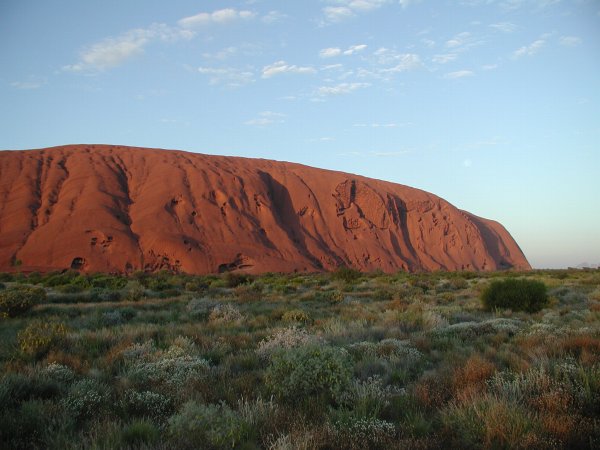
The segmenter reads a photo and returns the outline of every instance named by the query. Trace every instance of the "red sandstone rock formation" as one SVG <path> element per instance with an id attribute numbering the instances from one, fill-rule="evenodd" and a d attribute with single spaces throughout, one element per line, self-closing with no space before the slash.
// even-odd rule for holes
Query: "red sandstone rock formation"
<path id="1" fill-rule="evenodd" d="M 50 270 L 72 268 L 88 271 L 122 272 L 167 269 L 199 274 L 241 270 L 253 273 L 332 270 L 342 264 L 365 271 L 471 270 L 530 269 L 527 260 L 508 232 L 497 222 L 480 218 L 458 209 L 439 197 L 414 188 L 344 173 L 275 161 L 204 155 L 186 152 L 99 145 L 73 145 L 40 150 L 0 152 L 0 271 L 10 270 L 18 260 L 22 270 Z"/>

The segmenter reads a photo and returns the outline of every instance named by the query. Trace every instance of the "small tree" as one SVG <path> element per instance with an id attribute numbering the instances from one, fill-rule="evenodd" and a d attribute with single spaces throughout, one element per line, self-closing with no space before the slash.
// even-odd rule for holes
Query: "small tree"
<path id="1" fill-rule="evenodd" d="M 542 282 L 533 280 L 521 279 L 494 280 L 482 293 L 481 298 L 484 307 L 489 310 L 498 309 L 511 309 L 517 311 L 535 312 L 539 311 L 548 304 L 547 288 Z"/>

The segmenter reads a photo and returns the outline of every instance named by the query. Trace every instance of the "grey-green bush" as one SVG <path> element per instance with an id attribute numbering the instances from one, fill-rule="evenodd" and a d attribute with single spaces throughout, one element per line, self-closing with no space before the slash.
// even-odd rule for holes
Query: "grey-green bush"
<path id="1" fill-rule="evenodd" d="M 542 282 L 533 280 L 523 279 L 512 279 L 498 280 L 494 281 L 481 293 L 481 299 L 484 306 L 487 310 L 500 309 L 509 309 L 517 311 L 536 312 L 540 310 L 548 304 L 547 288 Z"/>
<path id="2" fill-rule="evenodd" d="M 242 419 L 241 415 L 223 403 L 217 405 L 213 404 L 200 404 L 194 401 L 190 401 L 183 406 L 180 412 L 169 419 L 169 430 L 170 438 L 177 448 L 194 449 L 200 448 L 209 449 L 216 449 L 233 448 L 246 438 L 250 430 L 249 425 Z"/>
<path id="3" fill-rule="evenodd" d="M 283 399 L 290 400 L 302 399 L 308 396 L 321 396 L 330 401 L 335 401 L 349 384 L 351 377 L 351 369 L 350 356 L 346 350 L 339 348 L 313 345 L 295 348 L 274 355 L 270 365 L 267 370 L 265 378 L 267 385 L 273 393 Z"/>

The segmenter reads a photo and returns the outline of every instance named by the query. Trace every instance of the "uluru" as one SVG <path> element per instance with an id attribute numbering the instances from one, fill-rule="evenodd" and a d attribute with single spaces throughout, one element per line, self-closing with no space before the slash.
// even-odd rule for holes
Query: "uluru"
<path id="1" fill-rule="evenodd" d="M 178 151 L 106 145 L 68 145 L 44 149 L 0 152 L 0 271 L 14 270 L 45 271 L 75 269 L 90 272 L 119 272 L 169 270 L 196 274 L 219 273 L 230 271 L 260 272 L 327 271 L 344 265 L 364 271 L 433 271 L 530 269 L 530 265 L 514 239 L 501 224 L 461 210 L 439 197 L 415 188 L 351 174 L 268 160 L 208 155 Z"/>

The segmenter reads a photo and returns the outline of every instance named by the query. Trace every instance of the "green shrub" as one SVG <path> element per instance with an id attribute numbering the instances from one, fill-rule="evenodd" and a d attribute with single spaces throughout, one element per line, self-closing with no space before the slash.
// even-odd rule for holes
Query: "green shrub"
<path id="1" fill-rule="evenodd" d="M 67 327 L 62 323 L 53 322 L 35 321 L 22 330 L 17 333 L 17 340 L 20 348 L 23 353 L 34 356 L 39 356 L 44 354 L 53 346 L 63 341 L 67 334 Z"/>
<path id="2" fill-rule="evenodd" d="M 234 292 L 237 298 L 241 301 L 245 301 L 249 302 L 254 301 L 258 301 L 262 299 L 263 285 L 258 283 L 254 283 L 250 284 L 243 284 L 238 286 L 234 288 Z"/>
<path id="3" fill-rule="evenodd" d="M 265 379 L 267 385 L 273 393 L 283 399 L 292 401 L 302 399 L 308 396 L 321 396 L 330 402 L 336 400 L 349 384 L 351 376 L 351 369 L 350 356 L 345 349 L 331 347 L 310 345 L 294 348 L 274 355 L 266 372 Z"/>
<path id="4" fill-rule="evenodd" d="M 48 377 L 42 376 L 29 375 L 21 373 L 8 372 L 0 380 L 0 410 L 10 408 L 14 408 L 24 401 L 33 400 L 42 400 L 55 398 L 61 394 L 61 386 L 59 382 Z"/>
<path id="5" fill-rule="evenodd" d="M 147 284 L 148 288 L 154 291 L 158 291 L 159 292 L 169 290 L 174 288 L 174 287 L 168 280 L 160 278 L 149 278 Z"/>
<path id="6" fill-rule="evenodd" d="M 190 316 L 194 319 L 204 319 L 208 318 L 212 310 L 216 307 L 218 303 L 211 299 L 206 297 L 200 298 L 194 298 L 187 303 L 186 309 Z"/>
<path id="7" fill-rule="evenodd" d="M 44 448 L 42 440 L 44 432 L 48 425 L 49 420 L 48 413 L 43 402 L 36 400 L 31 400 L 23 403 L 16 410 L 4 409 L 0 410 L 0 447 L 6 449 L 19 449 Z"/>
<path id="8" fill-rule="evenodd" d="M 343 412 L 339 416 L 329 427 L 329 431 L 336 443 L 336 448 L 340 448 L 356 450 L 369 449 L 382 449 L 389 448 L 393 443 L 393 439 L 395 435 L 395 428 L 392 423 L 372 417 L 362 417 L 354 415 L 353 413 Z"/>
<path id="9" fill-rule="evenodd" d="M 57 272 L 49 273 L 42 282 L 45 286 L 54 287 L 62 285 L 70 284 L 70 283 L 81 275 L 75 271 L 67 271 L 65 272 Z"/>
<path id="10" fill-rule="evenodd" d="M 14 278 L 13 274 L 2 272 L 4 273 L 0 273 L 0 281 L 5 282 L 11 282 L 15 279 Z"/>
<path id="11" fill-rule="evenodd" d="M 54 362 L 52 362 L 40 370 L 40 374 L 44 377 L 50 380 L 63 385 L 68 385 L 74 380 L 75 376 L 74 372 L 67 366 Z"/>
<path id="12" fill-rule="evenodd" d="M 61 285 L 56 287 L 56 291 L 61 293 L 70 294 L 79 293 L 85 290 L 84 286 L 77 284 L 68 284 L 66 285 Z"/>
<path id="13" fill-rule="evenodd" d="M 201 278 L 195 278 L 185 283 L 184 287 L 186 291 L 201 293 L 205 291 L 210 287 L 210 283 L 207 279 Z"/>
<path id="14" fill-rule="evenodd" d="M 134 281 L 130 283 L 125 291 L 125 299 L 129 301 L 138 301 L 146 297 L 146 295 L 144 286 L 138 281 Z"/>
<path id="15" fill-rule="evenodd" d="M 305 323 L 310 322 L 310 316 L 304 311 L 300 309 L 294 309 L 285 312 L 282 316 L 281 320 L 285 322 L 298 322 Z"/>
<path id="16" fill-rule="evenodd" d="M 0 317 L 15 317 L 24 313 L 33 307 L 33 306 L 46 300 L 46 293 L 44 289 L 40 288 L 19 286 L 13 288 L 7 289 L 0 292 Z"/>
<path id="17" fill-rule="evenodd" d="M 267 360 L 275 353 L 289 349 L 311 344 L 315 345 L 319 342 L 318 337 L 308 334 L 306 330 L 301 328 L 291 327 L 277 330 L 270 336 L 260 342 L 256 351 L 260 358 Z"/>
<path id="18" fill-rule="evenodd" d="M 546 286 L 541 282 L 533 280 L 509 278 L 509 279 L 493 281 L 481 294 L 481 299 L 485 308 L 491 310 L 499 308 L 504 309 L 520 310 L 528 312 L 537 312 L 547 305 L 549 300 Z"/>
<path id="19" fill-rule="evenodd" d="M 234 288 L 243 284 L 251 283 L 252 279 L 250 275 L 239 273 L 227 272 L 224 279 L 226 287 Z"/>
<path id="20" fill-rule="evenodd" d="M 212 309 L 209 315 L 209 321 L 213 323 L 220 324 L 232 323 L 233 324 L 239 324 L 244 318 L 241 312 L 234 305 L 227 303 L 223 304 L 218 304 L 214 307 Z"/>
<path id="21" fill-rule="evenodd" d="M 80 421 L 86 419 L 97 418 L 103 411 L 107 409 L 110 396 L 110 392 L 108 387 L 94 379 L 87 378 L 73 384 L 67 396 L 62 402 L 65 409 L 69 412 L 70 416 Z"/>
<path id="22" fill-rule="evenodd" d="M 130 379 L 138 386 L 147 386 L 151 384 L 163 384 L 169 387 L 177 389 L 189 382 L 201 379 L 206 376 L 210 368 L 209 362 L 205 359 L 196 355 L 194 344 L 188 338 L 179 338 L 166 351 L 151 355 L 152 347 L 146 344 L 135 345 L 126 351 L 126 358 L 135 361 L 128 369 L 127 373 Z"/>
<path id="23" fill-rule="evenodd" d="M 127 390 L 120 402 L 121 409 L 125 418 L 133 417 L 150 419 L 157 424 L 163 423 L 166 419 L 171 411 L 171 400 L 167 397 L 158 393 L 150 391 L 145 391 L 141 392 L 133 390 Z"/>
<path id="24" fill-rule="evenodd" d="M 120 437 L 121 444 L 126 448 L 138 448 L 143 445 L 148 445 L 156 443 L 160 437 L 160 431 L 155 424 L 146 420 L 138 420 L 126 425 L 121 432 Z"/>
<path id="25" fill-rule="evenodd" d="M 107 289 L 114 290 L 118 290 L 124 288 L 127 284 L 128 280 L 124 277 L 113 276 L 100 274 L 96 274 L 91 277 L 89 281 L 91 287 Z"/>
<path id="26" fill-rule="evenodd" d="M 336 271 L 331 274 L 332 279 L 339 280 L 349 283 L 353 282 L 357 280 L 362 276 L 361 272 L 355 269 L 344 266 L 340 266 Z"/>
<path id="27" fill-rule="evenodd" d="M 177 448 L 204 448 L 217 449 L 232 448 L 244 440 L 249 433 L 249 425 L 242 419 L 241 415 L 223 403 L 217 405 L 213 404 L 201 404 L 191 401 L 184 405 L 181 411 L 169 419 L 169 432 L 172 440 Z"/>
<path id="28" fill-rule="evenodd" d="M 534 441 L 538 426 L 534 413 L 518 404 L 490 395 L 483 395 L 465 403 L 452 403 L 441 411 L 441 420 L 446 439 L 451 448 L 528 448 L 527 442 Z M 548 448 L 544 445 L 537 448 Z"/>

